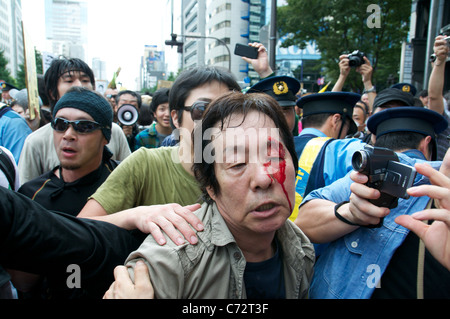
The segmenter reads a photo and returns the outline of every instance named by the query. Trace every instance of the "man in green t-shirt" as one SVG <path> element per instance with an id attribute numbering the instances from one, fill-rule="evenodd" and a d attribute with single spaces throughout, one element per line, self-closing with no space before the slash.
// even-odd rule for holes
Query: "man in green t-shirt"
<path id="1" fill-rule="evenodd" d="M 170 92 L 169 101 L 172 121 L 181 136 L 179 145 L 171 148 L 141 149 L 135 152 L 119 165 L 106 181 L 92 196 L 78 216 L 78 217 L 98 219 L 118 224 L 123 227 L 123 221 L 117 223 L 117 217 L 114 213 L 121 211 L 133 209 L 141 211 L 145 211 L 142 206 L 176 203 L 182 206 L 198 203 L 201 193 L 200 188 L 194 177 L 192 170 L 193 161 L 191 136 L 194 126 L 194 121 L 200 120 L 207 103 L 223 94 L 233 90 L 240 91 L 240 87 L 231 74 L 225 71 L 209 67 L 199 67 L 183 72 L 175 81 Z M 170 238 L 176 242 L 181 243 L 185 241 L 172 225 L 173 220 L 180 220 L 179 216 L 174 212 L 156 217 L 160 226 L 171 224 L 167 228 L 163 228 Z M 150 221 L 146 227 L 159 242 L 164 243 L 165 239 L 157 225 Z M 130 222 L 132 228 L 146 220 L 145 214 L 129 214 L 130 219 L 139 216 L 139 221 Z M 198 230 L 200 221 L 191 216 L 184 216 L 191 225 Z M 178 226 L 179 230 L 185 235 L 184 229 L 189 235 L 191 230 L 186 222 L 185 227 Z M 193 231 L 191 236 L 184 236 L 192 243 L 197 243 Z"/>

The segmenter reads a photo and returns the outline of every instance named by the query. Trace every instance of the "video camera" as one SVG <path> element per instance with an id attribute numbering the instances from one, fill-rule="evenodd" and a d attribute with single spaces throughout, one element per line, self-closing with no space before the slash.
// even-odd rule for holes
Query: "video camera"
<path id="1" fill-rule="evenodd" d="M 358 50 L 355 50 L 355 51 L 348 55 L 349 62 L 349 66 L 352 67 L 358 67 L 365 63 L 364 58 L 365 54 L 362 52 Z"/>
<path id="2" fill-rule="evenodd" d="M 397 207 L 398 203 L 398 198 L 408 199 L 409 197 L 406 190 L 412 186 L 416 175 L 416 171 L 413 167 L 400 163 L 396 154 L 390 149 L 366 145 L 363 150 L 356 151 L 352 158 L 352 165 L 355 170 L 369 177 L 369 180 L 366 186 L 380 190 L 381 195 L 380 198 L 373 200 L 368 200 L 373 204 L 380 207 L 386 207 L 390 209 Z"/>

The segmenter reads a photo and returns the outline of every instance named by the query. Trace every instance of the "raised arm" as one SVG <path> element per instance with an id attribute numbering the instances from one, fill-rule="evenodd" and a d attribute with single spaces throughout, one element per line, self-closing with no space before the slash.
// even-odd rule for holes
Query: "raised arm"
<path id="1" fill-rule="evenodd" d="M 349 74 L 351 69 L 349 65 L 349 62 L 348 55 L 341 55 L 339 58 L 339 64 L 340 74 L 338 79 L 332 90 L 332 92 L 341 92 L 345 83 L 346 80 Z"/>
<path id="2" fill-rule="evenodd" d="M 261 79 L 265 78 L 270 76 L 273 72 L 269 64 L 268 54 L 266 48 L 260 43 L 258 43 L 254 42 L 256 43 L 251 43 L 248 45 L 258 49 L 258 55 L 257 59 L 251 59 L 246 57 L 242 57 L 243 60 L 250 64 L 259 75 Z"/>
<path id="3" fill-rule="evenodd" d="M 444 114 L 444 110 L 443 93 L 444 83 L 445 69 L 446 59 L 448 55 L 449 48 L 447 46 L 443 36 L 437 36 L 435 40 L 434 47 L 434 52 L 436 56 L 436 60 L 432 64 L 433 68 L 430 76 L 428 88 L 429 106 L 430 109 L 440 114 Z"/>

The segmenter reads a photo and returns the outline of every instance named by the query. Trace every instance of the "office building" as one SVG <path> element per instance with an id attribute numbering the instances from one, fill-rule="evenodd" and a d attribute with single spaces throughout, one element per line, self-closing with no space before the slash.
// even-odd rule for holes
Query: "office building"
<path id="1" fill-rule="evenodd" d="M 247 44 L 251 42 L 261 42 L 259 38 L 260 28 L 265 25 L 266 0 L 243 0 L 239 1 L 221 0 L 182 0 L 181 34 L 186 36 L 177 39 L 184 42 L 182 62 L 182 69 L 199 65 L 210 65 L 230 69 L 238 81 L 244 86 L 256 75 L 240 56 L 233 55 L 236 43 Z"/>
<path id="2" fill-rule="evenodd" d="M 7 66 L 10 72 L 12 77 L 16 77 L 20 65 L 24 63 L 24 54 L 22 26 L 21 24 L 22 18 L 22 9 L 20 0 L 0 0 L 0 50 L 4 52 L 4 56 L 7 60 L 9 62 Z"/>
<path id="3" fill-rule="evenodd" d="M 51 51 L 55 54 L 73 58 L 79 58 L 85 61 L 85 48 L 88 42 L 88 35 L 87 31 L 88 25 L 88 18 L 87 0 L 45 0 L 46 39 L 51 42 Z"/>

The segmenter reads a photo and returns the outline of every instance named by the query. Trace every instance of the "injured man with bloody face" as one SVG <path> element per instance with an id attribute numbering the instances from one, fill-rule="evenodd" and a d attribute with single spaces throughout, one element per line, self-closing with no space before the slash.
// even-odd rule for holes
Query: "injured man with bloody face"
<path id="1" fill-rule="evenodd" d="M 280 108 L 274 99 L 264 94 L 245 94 L 233 92 L 220 97 L 209 105 L 201 122 L 196 123 L 193 135 L 193 171 L 202 189 L 204 204 L 196 213 L 204 225 L 204 230 L 197 233 L 199 240 L 197 245 L 186 244 L 179 246 L 170 241 L 164 246 L 159 245 L 152 236 L 148 236 L 141 246 L 129 256 L 125 266 L 133 280 L 136 265 L 146 264 L 150 280 L 145 283 L 153 293 L 146 297 L 169 298 L 306 298 L 313 270 L 314 250 L 308 239 L 297 226 L 288 220 L 295 201 L 295 177 L 297 162 L 293 139 Z M 138 298 L 118 291 L 121 285 L 112 284 L 105 298 Z"/>

